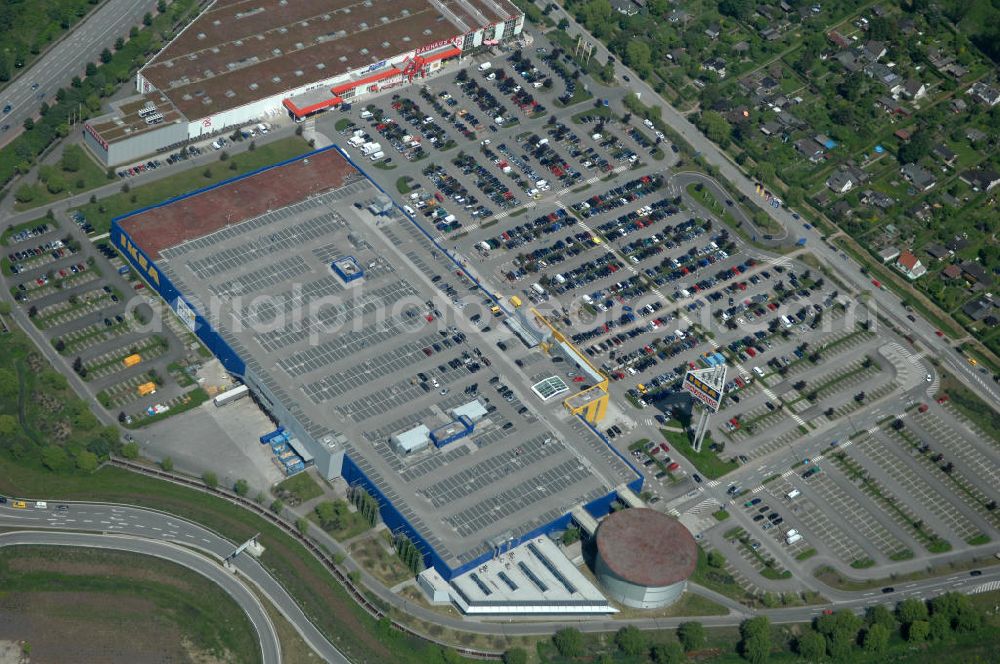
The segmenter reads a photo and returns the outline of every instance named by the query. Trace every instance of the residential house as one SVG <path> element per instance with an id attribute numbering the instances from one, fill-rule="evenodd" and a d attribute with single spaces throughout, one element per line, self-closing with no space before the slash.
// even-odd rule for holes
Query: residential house
<path id="1" fill-rule="evenodd" d="M 945 143 L 939 143 L 932 148 L 931 153 L 948 166 L 953 166 L 958 157 L 958 155 L 951 150 Z"/>
<path id="2" fill-rule="evenodd" d="M 932 243 L 925 248 L 925 251 L 928 255 L 937 260 L 941 260 L 949 256 L 950 252 L 942 245 L 936 243 Z"/>
<path id="3" fill-rule="evenodd" d="M 921 201 L 907 210 L 907 215 L 916 219 L 921 222 L 926 223 L 930 222 L 933 215 L 933 211 L 930 205 L 925 201 Z"/>
<path id="4" fill-rule="evenodd" d="M 926 85 L 917 79 L 911 79 L 906 80 L 901 91 L 902 95 L 911 100 L 919 100 L 927 95 L 927 90 Z"/>
<path id="5" fill-rule="evenodd" d="M 988 168 L 981 167 L 973 170 L 967 170 L 960 174 L 960 180 L 979 191 L 989 191 L 1000 183 L 1000 174 Z"/>
<path id="6" fill-rule="evenodd" d="M 782 111 L 777 114 L 777 121 L 783 125 L 786 129 L 794 129 L 803 126 L 804 124 L 801 120 L 789 112 L 787 111 Z"/>
<path id="7" fill-rule="evenodd" d="M 992 283 L 992 278 L 989 274 L 978 262 L 972 261 L 965 261 L 960 266 L 963 277 L 973 285 L 979 285 L 983 287 L 989 287 Z"/>
<path id="8" fill-rule="evenodd" d="M 767 41 L 775 41 L 781 38 L 781 31 L 773 26 L 768 26 L 760 31 L 760 36 Z"/>
<path id="9" fill-rule="evenodd" d="M 973 143 L 973 144 L 985 141 L 988 137 L 987 134 L 975 127 L 966 128 L 965 135 L 966 139 Z"/>
<path id="10" fill-rule="evenodd" d="M 611 0 L 612 9 L 618 13 L 627 16 L 636 16 L 639 12 L 639 8 L 630 0 Z"/>
<path id="11" fill-rule="evenodd" d="M 861 71 L 864 66 L 864 62 L 856 52 L 852 50 L 842 50 L 833 57 L 848 71 L 854 73 Z"/>
<path id="12" fill-rule="evenodd" d="M 914 163 L 904 164 L 900 171 L 904 178 L 908 181 L 919 191 L 928 191 L 936 185 L 936 179 L 932 173 L 924 167 Z"/>
<path id="13" fill-rule="evenodd" d="M 851 40 L 841 34 L 837 31 L 832 31 L 827 34 L 828 39 L 837 46 L 843 49 L 847 49 L 851 48 L 852 44 Z"/>
<path id="14" fill-rule="evenodd" d="M 959 235 L 955 235 L 947 244 L 947 248 L 953 252 L 957 253 L 961 251 L 969 245 L 969 241 L 965 238 Z"/>
<path id="15" fill-rule="evenodd" d="M 865 66 L 864 71 L 865 75 L 879 82 L 888 90 L 890 94 L 895 95 L 903 88 L 902 79 L 886 65 L 877 62 Z"/>
<path id="16" fill-rule="evenodd" d="M 870 62 L 874 63 L 886 55 L 887 49 L 883 41 L 869 40 L 863 46 L 861 50 L 862 56 Z"/>
<path id="17" fill-rule="evenodd" d="M 703 32 L 712 40 L 717 40 L 721 33 L 721 27 L 717 24 L 712 24 Z"/>
<path id="18" fill-rule="evenodd" d="M 831 207 L 831 212 L 834 218 L 850 218 L 854 213 L 852 206 L 845 200 L 840 200 Z"/>
<path id="19" fill-rule="evenodd" d="M 825 148 L 814 140 L 810 138 L 803 138 L 795 142 L 794 146 L 800 153 L 811 161 L 815 163 L 823 159 L 825 155 Z"/>
<path id="20" fill-rule="evenodd" d="M 989 298 L 984 296 L 970 302 L 963 306 L 962 311 L 974 321 L 978 322 L 983 320 L 992 314 L 994 309 L 994 302 Z"/>
<path id="21" fill-rule="evenodd" d="M 879 257 L 883 263 L 887 263 L 898 257 L 900 254 L 899 248 L 894 246 L 887 246 L 878 252 Z"/>
<path id="22" fill-rule="evenodd" d="M 992 107 L 1000 103 L 1000 88 L 992 85 L 981 82 L 976 82 L 967 92 L 974 100 Z"/>
<path id="23" fill-rule="evenodd" d="M 926 273 L 926 268 L 921 262 L 918 257 L 909 251 L 903 251 L 897 258 L 894 266 L 909 279 L 913 281 Z"/>
<path id="24" fill-rule="evenodd" d="M 780 86 L 780 82 L 773 77 L 767 75 L 762 78 L 760 82 L 759 89 L 762 92 L 766 94 L 770 94 L 776 91 Z"/>
<path id="25" fill-rule="evenodd" d="M 689 13 L 683 10 L 679 9 L 674 9 L 667 17 L 668 21 L 675 24 L 680 23 L 686 24 L 690 17 Z"/>
<path id="26" fill-rule="evenodd" d="M 709 71 L 717 74 L 721 78 L 725 78 L 726 74 L 726 63 L 725 59 L 718 57 L 713 57 L 704 61 L 701 66 L 703 70 Z"/>
<path id="27" fill-rule="evenodd" d="M 900 32 L 905 36 L 910 36 L 916 32 L 916 23 L 912 18 L 907 16 L 902 18 L 897 21 L 897 26 Z"/>
<path id="28" fill-rule="evenodd" d="M 962 271 L 960 267 L 956 264 L 952 264 L 947 266 L 943 269 L 941 273 L 943 277 L 950 280 L 959 279 L 962 275 Z"/>
<path id="29" fill-rule="evenodd" d="M 877 99 L 875 106 L 891 114 L 907 117 L 911 115 L 911 111 L 901 103 L 891 97 L 883 96 Z"/>
<path id="30" fill-rule="evenodd" d="M 950 103 L 950 108 L 952 112 L 958 114 L 962 113 L 967 110 L 968 106 L 964 100 L 956 98 L 953 98 Z"/>
<path id="31" fill-rule="evenodd" d="M 764 123 L 760 126 L 760 130 L 763 134 L 767 136 L 771 136 L 776 134 L 780 132 L 782 128 L 780 124 L 774 121 L 769 121 Z"/>
<path id="32" fill-rule="evenodd" d="M 750 50 L 750 44 L 746 41 L 741 41 L 733 45 L 732 52 L 740 56 L 745 56 Z"/>
<path id="33" fill-rule="evenodd" d="M 861 194 L 860 202 L 864 205 L 871 207 L 876 207 L 885 210 L 892 206 L 896 203 L 895 199 L 881 192 L 870 190 L 866 190 Z"/>
<path id="34" fill-rule="evenodd" d="M 845 167 L 832 174 L 826 181 L 827 186 L 834 192 L 843 194 L 851 190 L 857 185 L 862 184 L 867 178 L 867 174 L 860 170 L 852 167 Z"/>

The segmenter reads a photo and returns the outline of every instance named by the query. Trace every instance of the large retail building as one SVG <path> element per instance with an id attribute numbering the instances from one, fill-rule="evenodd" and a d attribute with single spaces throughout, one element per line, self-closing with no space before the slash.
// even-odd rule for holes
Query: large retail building
<path id="1" fill-rule="evenodd" d="M 368 95 L 407 84 L 441 67 L 443 63 L 483 45 L 491 45 L 521 34 L 525 16 L 508 0 L 292 0 L 261 0 L 252 4 L 235 0 L 216 0 L 136 74 L 137 96 L 115 106 L 113 112 L 85 124 L 86 145 L 108 166 L 126 163 L 203 137 L 286 113 L 297 119 Z"/>

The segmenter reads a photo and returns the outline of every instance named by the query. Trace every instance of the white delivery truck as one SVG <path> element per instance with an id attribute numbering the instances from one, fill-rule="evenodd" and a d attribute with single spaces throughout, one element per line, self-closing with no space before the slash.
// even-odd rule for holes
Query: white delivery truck
<path id="1" fill-rule="evenodd" d="M 788 500 L 793 500 L 800 495 L 801 495 L 801 492 L 797 489 L 793 489 L 785 495 Z"/>
<path id="2" fill-rule="evenodd" d="M 376 161 L 383 158 L 385 155 L 383 151 L 379 150 L 369 156 L 370 161 Z"/>
<path id="3" fill-rule="evenodd" d="M 786 537 L 786 544 L 791 545 L 801 540 L 803 535 L 796 533 L 794 535 L 790 535 Z"/>
<path id="4" fill-rule="evenodd" d="M 363 110 L 360 114 L 360 118 L 364 120 L 367 120 L 373 117 L 373 113 L 370 111 L 366 109 L 367 110 Z"/>
<path id="5" fill-rule="evenodd" d="M 365 143 L 365 139 L 360 136 L 353 136 L 347 141 L 351 146 L 357 148 L 361 147 Z"/>
<path id="6" fill-rule="evenodd" d="M 482 63 L 478 66 L 478 71 L 483 72 L 488 71 L 492 67 L 491 63 L 487 61 Z"/>

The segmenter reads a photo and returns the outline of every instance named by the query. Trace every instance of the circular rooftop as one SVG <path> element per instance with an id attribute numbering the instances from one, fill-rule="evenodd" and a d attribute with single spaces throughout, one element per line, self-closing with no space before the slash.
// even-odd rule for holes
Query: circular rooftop
<path id="1" fill-rule="evenodd" d="M 687 579 L 695 569 L 697 558 L 697 544 L 688 530 L 677 520 L 655 510 L 646 508 L 631 508 L 621 510 L 610 515 L 602 521 L 598 529 L 596 542 L 600 558 L 613 573 L 625 581 L 648 587 L 661 587 L 670 585 Z"/>

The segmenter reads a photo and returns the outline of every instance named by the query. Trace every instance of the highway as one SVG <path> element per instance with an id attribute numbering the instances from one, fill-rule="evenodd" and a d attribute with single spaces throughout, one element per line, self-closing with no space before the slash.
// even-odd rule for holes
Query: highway
<path id="1" fill-rule="evenodd" d="M 196 524 L 171 515 L 143 508 L 93 503 L 49 503 L 48 509 L 27 508 L 14 510 L 10 502 L 0 506 L 0 528 L 60 530 L 67 544 L 101 541 L 114 546 L 124 542 L 145 541 L 169 546 L 175 551 L 190 547 L 219 560 L 233 552 L 234 544 Z M 766 615 L 774 622 L 790 623 L 808 621 L 827 607 L 861 610 L 875 603 L 893 603 L 905 597 L 930 597 L 948 591 L 970 592 L 990 583 L 1000 587 L 1000 567 L 983 568 L 981 576 L 973 577 L 966 572 L 920 581 L 899 584 L 892 592 L 883 594 L 879 590 L 852 592 L 820 587 L 833 604 L 754 611 L 718 594 L 698 588 L 692 589 L 730 608 L 729 615 L 698 618 L 707 626 L 735 626 L 751 615 Z M 392 593 L 378 583 L 370 586 L 377 596 L 411 615 L 452 629 L 482 634 L 547 635 L 562 627 L 571 626 L 587 632 L 614 631 L 621 628 L 622 622 L 605 618 L 511 623 L 465 620 L 437 613 Z M 346 664 L 349 660 L 326 640 L 300 610 L 295 602 L 252 556 L 243 553 L 233 562 L 243 579 L 255 585 L 289 621 L 310 646 L 327 662 Z M 689 617 L 636 619 L 628 622 L 642 629 L 674 628 Z M 68 505 L 65 511 L 56 510 L 56 504 Z M 210 563 L 221 571 L 221 565 Z"/>
<path id="2" fill-rule="evenodd" d="M 156 12 L 156 0 L 107 0 L 101 6 L 79 23 L 51 47 L 0 94 L 0 110 L 10 105 L 12 110 L 0 114 L 0 145 L 10 141 L 23 130 L 24 119 L 37 117 L 42 101 L 53 102 L 57 89 L 68 86 L 74 76 L 83 76 L 87 62 L 99 62 L 99 56 L 104 48 L 111 48 L 118 37 L 127 38 L 131 27 L 140 25 L 146 12 Z"/>
<path id="3" fill-rule="evenodd" d="M 26 531 L 0 532 L 0 546 L 40 545 L 49 546 L 68 546 L 120 550 L 160 558 L 184 567 L 203 576 L 217 585 L 231 597 L 247 615 L 258 635 L 263 664 L 281 664 L 280 644 L 276 630 L 261 602 L 240 579 L 215 562 L 186 548 L 173 543 L 123 535 L 110 536 L 81 533 Z"/>
<path id="4" fill-rule="evenodd" d="M 94 531 L 97 535 L 81 532 L 65 532 L 65 545 L 99 541 L 111 548 L 123 543 L 141 541 L 159 545 L 157 552 L 197 550 L 200 555 L 193 556 L 225 576 L 234 577 L 222 567 L 221 561 L 234 552 L 235 545 L 203 527 L 175 516 L 147 509 L 105 504 L 77 503 L 59 503 L 67 506 L 67 510 L 58 510 L 55 503 L 49 501 L 47 509 L 34 508 L 30 500 L 26 509 L 14 509 L 11 502 L 0 505 L 0 527 L 19 529 L 35 528 L 58 531 Z M 308 645 L 326 661 L 335 664 L 348 664 L 349 660 L 326 639 L 304 614 L 294 600 L 252 555 L 243 552 L 232 563 L 241 578 L 254 585 L 296 629 Z M 184 565 L 188 558 L 168 558 Z"/>

